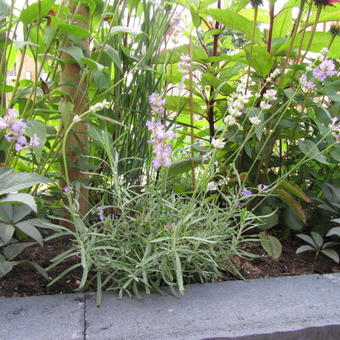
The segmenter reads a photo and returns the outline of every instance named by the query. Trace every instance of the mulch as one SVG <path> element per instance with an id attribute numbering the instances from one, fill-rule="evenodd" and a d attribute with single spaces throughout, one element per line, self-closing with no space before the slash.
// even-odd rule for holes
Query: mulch
<path id="1" fill-rule="evenodd" d="M 47 284 L 62 271 L 79 262 L 78 257 L 73 257 L 64 262 L 60 265 L 49 272 L 49 280 L 47 280 L 30 267 L 17 266 L 9 273 L 0 279 L 0 297 L 31 296 L 51 294 L 59 294 L 72 293 L 79 286 L 81 275 L 81 267 L 69 272 L 64 278 L 47 288 Z M 246 250 L 261 256 L 251 261 L 246 261 L 237 257 L 233 257 L 233 261 L 237 266 L 244 277 L 250 279 L 264 278 L 281 276 L 311 274 L 313 255 L 309 253 L 297 254 L 295 251 L 300 244 L 298 240 L 287 240 L 283 242 L 283 251 L 280 258 L 274 259 L 265 254 L 264 250 L 258 246 L 254 246 Z M 32 247 L 25 250 L 21 257 L 36 262 L 45 268 L 51 264 L 50 260 L 72 246 L 72 240 L 65 238 L 60 238 L 45 243 L 44 248 L 38 247 Z M 315 267 L 314 272 L 319 274 L 340 272 L 340 265 L 320 254 Z M 220 280 L 236 280 L 231 275 L 226 273 Z M 91 287 L 88 289 L 94 291 L 96 287 Z"/>

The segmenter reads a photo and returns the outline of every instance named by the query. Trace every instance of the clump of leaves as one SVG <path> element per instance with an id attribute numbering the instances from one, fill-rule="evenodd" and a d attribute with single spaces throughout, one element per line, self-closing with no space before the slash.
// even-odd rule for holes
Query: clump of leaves
<path id="1" fill-rule="evenodd" d="M 27 193 L 17 193 L 18 190 L 24 189 L 40 183 L 49 181 L 46 177 L 40 175 L 28 173 L 13 173 L 11 169 L 0 169 L 0 278 L 11 271 L 14 266 L 19 265 L 28 265 L 32 266 L 40 273 L 47 278 L 45 271 L 35 262 L 24 260 L 16 261 L 15 258 L 24 250 L 28 247 L 38 244 L 43 247 L 43 238 L 36 226 L 43 226 L 43 222 L 35 218 L 31 217 L 32 213 L 37 212 L 37 207 L 33 196 Z M 32 238 L 35 241 L 23 241 L 28 237 Z"/>
<path id="2" fill-rule="evenodd" d="M 339 256 L 335 249 L 330 248 L 339 243 L 333 242 L 324 242 L 324 238 L 320 234 L 316 232 L 311 232 L 311 236 L 304 234 L 298 234 L 297 237 L 298 237 L 307 243 L 307 244 L 300 246 L 296 251 L 296 253 L 302 253 L 307 251 L 311 251 L 315 253 L 313 265 L 311 270 L 313 273 L 316 261 L 316 260 L 320 253 L 328 257 L 337 263 L 339 263 Z M 330 236 L 331 234 L 326 235 Z"/>

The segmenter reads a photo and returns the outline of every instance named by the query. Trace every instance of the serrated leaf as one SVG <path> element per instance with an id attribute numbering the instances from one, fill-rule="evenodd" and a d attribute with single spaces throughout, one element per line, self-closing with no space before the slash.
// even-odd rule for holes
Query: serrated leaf
<path id="1" fill-rule="evenodd" d="M 278 258 L 281 256 L 282 250 L 282 246 L 279 240 L 275 237 L 264 232 L 260 232 L 259 234 L 259 238 L 262 246 L 267 253 L 274 258 Z"/>
<path id="2" fill-rule="evenodd" d="M 333 260 L 334 261 L 339 264 L 340 261 L 338 253 L 333 249 L 325 249 L 321 250 L 321 252 L 322 253 Z"/>

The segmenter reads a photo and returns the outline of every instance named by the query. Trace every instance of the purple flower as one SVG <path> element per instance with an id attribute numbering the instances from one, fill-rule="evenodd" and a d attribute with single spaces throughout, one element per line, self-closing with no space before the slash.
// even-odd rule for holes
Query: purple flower
<path id="1" fill-rule="evenodd" d="M 253 192 L 247 189 L 248 188 L 243 188 L 241 191 L 241 196 L 246 197 L 244 198 L 248 198 L 253 195 Z"/>
<path id="2" fill-rule="evenodd" d="M 11 133 L 16 137 L 18 137 L 24 134 L 27 127 L 26 123 L 24 123 L 22 119 L 20 119 L 12 124 L 11 129 Z"/>
<path id="3" fill-rule="evenodd" d="M 157 114 L 163 114 L 164 112 L 164 108 L 165 100 L 161 98 L 161 96 L 160 95 L 156 93 L 152 93 L 149 97 L 149 101 L 151 108 L 152 113 Z"/>
<path id="4" fill-rule="evenodd" d="M 65 186 L 63 189 L 64 192 L 67 193 L 74 191 L 72 190 L 74 189 L 70 186 Z"/>
<path id="5" fill-rule="evenodd" d="M 146 125 L 148 129 L 151 133 L 151 139 L 147 142 L 153 145 L 153 150 L 155 157 L 152 163 L 153 168 L 157 169 L 163 166 L 168 167 L 172 164 L 170 158 L 172 151 L 171 144 L 166 143 L 166 140 L 174 138 L 175 134 L 171 131 L 166 131 L 164 126 L 159 120 L 155 123 L 147 120 Z"/>
<path id="6" fill-rule="evenodd" d="M 329 59 L 326 59 L 319 65 L 314 69 L 313 74 L 316 79 L 320 81 L 323 81 L 332 76 L 335 75 L 335 65 L 333 61 Z"/>
<path id="7" fill-rule="evenodd" d="M 30 141 L 30 146 L 35 147 L 39 146 L 40 145 L 40 141 L 39 137 L 35 134 L 34 134 Z"/>
<path id="8" fill-rule="evenodd" d="M 268 186 L 264 184 L 260 184 L 257 186 L 258 190 L 262 191 L 268 188 Z"/>

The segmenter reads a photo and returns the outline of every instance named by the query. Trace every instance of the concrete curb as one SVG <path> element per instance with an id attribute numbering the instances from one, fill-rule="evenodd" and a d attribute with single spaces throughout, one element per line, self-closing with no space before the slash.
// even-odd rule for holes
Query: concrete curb
<path id="1" fill-rule="evenodd" d="M 116 339 L 175 340 L 228 339 L 258 340 L 295 339 L 314 339 L 331 340 L 340 338 L 340 274 L 335 274 L 286 277 L 253 280 L 248 282 L 232 281 L 200 285 L 187 285 L 185 296 L 181 298 L 155 295 L 146 296 L 141 300 L 127 298 L 120 300 L 112 293 L 104 293 L 102 307 L 95 307 L 95 294 L 73 294 L 54 296 L 0 299 L 0 339 L 12 340 L 21 339 L 59 339 L 112 340 Z"/>

